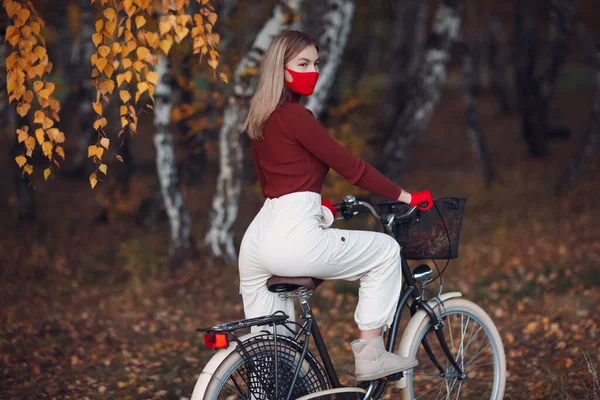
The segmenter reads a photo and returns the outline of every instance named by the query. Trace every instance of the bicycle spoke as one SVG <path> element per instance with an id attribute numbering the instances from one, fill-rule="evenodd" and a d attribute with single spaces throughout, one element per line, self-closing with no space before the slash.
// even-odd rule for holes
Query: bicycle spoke
<path id="1" fill-rule="evenodd" d="M 441 382 L 437 385 L 436 385 L 429 389 L 428 390 L 417 397 L 414 399 L 416 400 L 421 398 L 426 394 L 437 388 L 437 387 L 442 385 L 446 382 Z M 443 389 L 443 386 L 442 387 Z"/>
<path id="2" fill-rule="evenodd" d="M 417 357 L 420 363 L 410 374 L 405 374 L 410 383 L 411 392 L 414 397 L 420 399 L 486 399 L 493 395 L 496 382 L 495 367 L 497 363 L 497 354 L 492 339 L 484 324 L 476 314 L 460 311 L 453 313 L 448 313 L 445 317 L 444 336 L 449 340 L 448 347 L 456 362 L 462 371 L 466 373 L 466 379 L 460 379 L 458 372 L 450 362 L 450 358 L 444 355 L 441 344 L 437 341 L 430 343 L 432 352 L 440 364 L 445 369 L 445 373 L 438 373 L 421 345 L 417 350 Z M 430 329 L 424 328 L 423 335 L 428 334 Z"/>

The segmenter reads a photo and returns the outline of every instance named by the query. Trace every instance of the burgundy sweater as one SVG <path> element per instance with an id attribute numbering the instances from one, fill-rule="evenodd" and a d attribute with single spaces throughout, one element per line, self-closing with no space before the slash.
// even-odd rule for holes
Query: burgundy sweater
<path id="1" fill-rule="evenodd" d="M 252 140 L 253 155 L 263 195 L 268 198 L 275 198 L 294 192 L 308 191 L 320 193 L 324 181 L 329 168 L 334 169 L 350 183 L 368 191 L 394 201 L 401 194 L 401 188 L 388 179 L 369 164 L 351 154 L 327 133 L 309 110 L 297 102 L 288 102 L 275 109 L 265 124 L 262 140 Z"/>

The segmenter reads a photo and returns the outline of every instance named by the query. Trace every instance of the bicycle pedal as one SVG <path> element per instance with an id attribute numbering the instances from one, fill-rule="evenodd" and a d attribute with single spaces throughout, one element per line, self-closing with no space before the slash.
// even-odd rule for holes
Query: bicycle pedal
<path id="1" fill-rule="evenodd" d="M 402 377 L 403 379 L 403 372 L 398 372 L 400 373 L 393 374 L 383 378 L 380 379 L 385 380 L 388 382 L 394 382 L 400 380 Z"/>

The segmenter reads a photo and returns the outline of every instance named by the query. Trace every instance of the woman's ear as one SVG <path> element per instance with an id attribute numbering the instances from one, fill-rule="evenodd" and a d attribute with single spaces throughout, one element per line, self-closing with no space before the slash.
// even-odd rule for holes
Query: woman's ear
<path id="1" fill-rule="evenodd" d="M 284 79 L 288 82 L 293 82 L 293 78 L 291 74 L 285 69 L 284 70 Z"/>

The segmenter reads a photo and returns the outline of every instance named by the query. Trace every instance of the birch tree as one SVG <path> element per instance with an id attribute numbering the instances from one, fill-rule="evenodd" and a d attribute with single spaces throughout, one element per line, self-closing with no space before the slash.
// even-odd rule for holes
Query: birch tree
<path id="1" fill-rule="evenodd" d="M 158 75 L 155 94 L 154 119 L 154 143 L 156 151 L 156 164 L 160 188 L 169 221 L 171 236 L 169 252 L 171 263 L 175 265 L 190 255 L 194 248 L 191 237 L 191 220 L 178 184 L 178 177 L 172 133 L 170 129 L 170 119 L 172 107 L 172 78 L 168 56 L 160 55 L 156 67 Z"/>
<path id="2" fill-rule="evenodd" d="M 380 166 L 387 175 L 397 179 L 404 168 L 408 157 L 408 153 L 418 136 L 423 132 L 440 97 L 440 90 L 446 79 L 447 67 L 451 59 L 451 49 L 459 34 L 463 1 L 459 0 L 443 0 L 436 12 L 432 31 L 428 37 L 422 65 L 409 90 L 409 101 L 395 125 L 391 136 L 384 145 Z"/>
<path id="3" fill-rule="evenodd" d="M 281 0 L 275 5 L 272 15 L 258 34 L 249 52 L 244 55 L 235 69 L 233 76 L 233 93 L 229 98 L 224 113 L 223 124 L 219 133 L 219 142 L 220 168 L 215 193 L 213 197 L 209 228 L 205 238 L 205 245 L 209 247 L 213 256 L 219 257 L 224 255 L 228 259 L 232 260 L 236 258 L 235 248 L 233 242 L 233 226 L 237 218 L 241 188 L 243 152 L 240 135 L 243 128 L 243 123 L 248 112 L 249 100 L 254 93 L 257 81 L 255 72 L 259 65 L 274 36 L 289 28 L 298 14 L 304 0 Z"/>
<path id="4" fill-rule="evenodd" d="M 322 19 L 322 33 L 318 40 L 319 44 L 319 57 L 321 61 L 321 68 L 318 82 L 314 93 L 308 99 L 306 107 L 312 111 L 317 119 L 326 106 L 326 101 L 334 82 L 337 71 L 342 58 L 343 52 L 350 35 L 355 6 L 354 0 L 327 0 L 327 10 Z"/>

